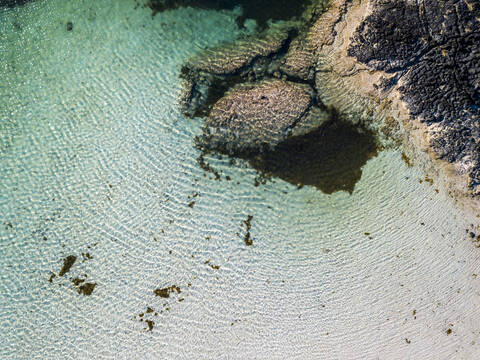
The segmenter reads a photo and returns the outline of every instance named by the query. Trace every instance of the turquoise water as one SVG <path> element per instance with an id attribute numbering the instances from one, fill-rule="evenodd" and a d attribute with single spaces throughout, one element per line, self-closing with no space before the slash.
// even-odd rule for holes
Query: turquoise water
<path id="1" fill-rule="evenodd" d="M 420 170 L 406 166 L 399 151 L 385 151 L 368 161 L 352 194 L 342 191 L 327 195 L 308 185 L 300 189 L 279 179 L 255 186 L 256 172 L 241 162 L 232 166 L 228 159 L 206 158 L 221 174 L 220 182 L 198 165 L 194 137 L 201 133 L 201 120 L 184 119 L 177 104 L 182 85 L 178 77 L 183 61 L 201 49 L 232 39 L 248 31 L 237 28 L 238 10 L 221 12 L 186 8 L 156 14 L 132 1 L 86 1 L 64 2 L 39 0 L 18 8 L 0 11 L 0 358 L 5 359 L 45 359 L 312 358 L 474 358 L 480 355 L 480 253 L 466 232 L 477 220 L 459 212 L 442 192 L 428 182 Z M 67 274 L 58 276 L 65 258 L 73 255 L 77 259 Z M 83 283 L 96 284 L 88 297 L 77 290 Z M 246 223 L 250 215 L 252 246 L 245 245 Z M 173 287 L 168 298 L 155 295 L 154 290 Z M 75 285 L 75 278 L 85 282 Z"/>

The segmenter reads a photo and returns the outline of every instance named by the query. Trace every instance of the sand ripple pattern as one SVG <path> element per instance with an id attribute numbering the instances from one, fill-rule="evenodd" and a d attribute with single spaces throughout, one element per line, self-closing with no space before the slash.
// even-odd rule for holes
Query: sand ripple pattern
<path id="1" fill-rule="evenodd" d="M 228 159 L 206 158 L 221 175 L 220 181 L 199 167 L 193 137 L 201 132 L 201 123 L 183 118 L 177 107 L 180 65 L 197 50 L 233 38 L 239 32 L 232 14 L 184 9 L 150 16 L 149 9 L 135 8 L 135 1 L 103 2 L 77 1 L 70 3 L 44 0 L 0 14 L 0 310 L 0 358 L 5 359 L 198 359 L 227 358 L 296 359 L 344 358 L 433 359 L 470 358 L 480 357 L 480 253 L 469 233 L 480 234 L 474 219 L 463 218 L 445 197 L 417 171 L 404 165 L 398 152 L 386 151 L 368 162 L 352 196 L 343 191 L 328 196 L 310 187 L 299 189 L 278 179 L 254 187 L 256 173 L 241 162 L 231 166 Z M 85 278 L 97 284 L 90 296 L 79 294 L 71 278 Z M 68 273 L 59 278 L 62 261 L 69 254 L 78 258 Z M 246 221 L 250 214 L 252 246 L 245 245 Z M 179 286 L 166 297 L 156 296 L 153 290 Z M 72 21 L 73 31 L 66 31 L 66 21 Z M 153 321 L 151 332 L 146 321 L 138 321 L 142 318 Z"/>

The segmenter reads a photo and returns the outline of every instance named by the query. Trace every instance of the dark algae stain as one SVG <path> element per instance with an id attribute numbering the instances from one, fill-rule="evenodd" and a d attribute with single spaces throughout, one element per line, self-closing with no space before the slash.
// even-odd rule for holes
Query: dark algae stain
<path id="1" fill-rule="evenodd" d="M 146 323 L 148 327 L 148 331 L 152 331 L 155 323 L 154 322 L 153 320 L 145 320 L 145 324 Z"/>
<path id="2" fill-rule="evenodd" d="M 73 29 L 73 23 L 70 21 L 69 20 L 66 24 L 66 30 L 68 31 L 72 31 Z"/>
<path id="3" fill-rule="evenodd" d="M 78 287 L 78 293 L 87 296 L 91 295 L 95 288 L 97 284 L 95 283 L 84 283 L 84 284 Z"/>
<path id="4" fill-rule="evenodd" d="M 243 26 L 245 20 L 250 18 L 256 20 L 260 29 L 264 29 L 267 25 L 268 20 L 286 20 L 299 17 L 305 9 L 311 2 L 311 0 L 300 0 L 296 1 L 288 0 L 242 0 L 238 1 L 228 0 L 150 0 L 146 5 L 152 9 L 152 14 L 154 17 L 157 13 L 172 9 L 176 9 L 182 7 L 193 7 L 202 9 L 225 10 L 233 10 L 236 6 L 240 5 L 242 9 L 242 14 L 237 20 L 239 26 Z"/>
<path id="5" fill-rule="evenodd" d="M 83 262 L 85 262 L 85 261 L 93 259 L 93 257 L 94 256 L 90 255 L 90 253 L 86 252 L 88 253 L 83 253 L 82 251 Z"/>
<path id="6" fill-rule="evenodd" d="M 214 270 L 219 270 L 220 268 L 220 266 L 219 265 L 215 265 L 211 264 L 210 259 L 209 259 L 204 262 L 204 263 Z"/>
<path id="7" fill-rule="evenodd" d="M 11 7 L 19 6 L 23 5 L 27 3 L 32 0 L 0 0 L 0 7 L 8 7 L 13 8 Z"/>
<path id="8" fill-rule="evenodd" d="M 248 215 L 247 219 L 243 221 L 246 227 L 246 232 L 244 237 L 244 241 L 247 246 L 249 246 L 253 245 L 253 240 L 251 237 L 250 231 L 251 229 L 251 222 L 253 218 L 253 216 L 252 215 Z"/>
<path id="9" fill-rule="evenodd" d="M 205 161 L 205 156 L 207 153 L 207 151 L 197 144 L 200 148 L 201 153 L 197 159 L 197 162 L 201 168 L 206 172 L 204 173 L 211 173 L 215 176 L 215 180 L 219 181 L 221 180 L 221 176 L 219 172 L 213 168 L 210 164 Z"/>
<path id="10" fill-rule="evenodd" d="M 402 152 L 401 155 L 402 160 L 403 160 L 408 167 L 412 167 L 413 165 L 410 159 L 405 153 L 406 152 Z"/>
<path id="11" fill-rule="evenodd" d="M 72 282 L 75 286 L 79 286 L 81 283 L 85 282 L 85 279 L 78 278 L 74 278 L 73 280 L 72 278 Z"/>
<path id="12" fill-rule="evenodd" d="M 69 272 L 71 268 L 75 262 L 77 258 L 73 255 L 70 255 L 63 259 L 63 265 L 58 275 L 60 277 L 64 275 L 68 272 Z"/>
<path id="13" fill-rule="evenodd" d="M 97 284 L 93 282 L 86 282 L 87 274 L 83 274 L 83 278 L 78 276 L 69 279 L 71 282 L 78 292 L 78 293 L 83 295 L 88 296 L 92 294 Z M 73 255 L 70 255 L 63 259 L 63 265 L 59 273 L 58 272 L 58 277 L 62 277 L 71 270 L 72 266 L 76 263 L 77 257 Z M 90 254 L 86 253 L 81 253 L 85 261 L 93 258 Z M 53 281 L 56 277 L 55 273 L 52 272 L 50 277 L 48 280 L 51 284 Z M 57 285 L 61 286 L 65 284 L 61 282 Z"/>
<path id="14" fill-rule="evenodd" d="M 343 190 L 352 193 L 356 183 L 360 180 L 362 173 L 362 168 L 367 161 L 378 154 L 378 147 L 374 132 L 359 128 L 342 121 L 334 121 L 329 124 L 304 136 L 291 137 L 281 143 L 272 151 L 267 150 L 249 160 L 250 164 L 261 173 L 280 178 L 295 185 L 311 185 L 328 194 Z"/>
<path id="15" fill-rule="evenodd" d="M 180 295 L 181 291 L 180 287 L 176 286 L 177 285 L 173 285 L 165 288 L 152 290 L 156 296 L 158 296 L 164 298 L 169 298 L 169 297 L 172 292 L 175 292 Z"/>
<path id="16" fill-rule="evenodd" d="M 135 316 L 133 316 L 133 320 L 137 320 L 140 322 L 145 324 L 146 326 L 145 330 L 148 331 L 152 331 L 154 327 L 155 323 L 154 319 L 158 317 L 159 313 L 152 308 L 151 307 L 147 307 L 146 311 L 139 314 Z"/>

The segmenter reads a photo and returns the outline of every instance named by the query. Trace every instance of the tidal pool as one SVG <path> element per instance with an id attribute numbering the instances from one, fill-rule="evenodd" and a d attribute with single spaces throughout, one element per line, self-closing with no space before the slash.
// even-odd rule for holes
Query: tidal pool
<path id="1" fill-rule="evenodd" d="M 444 193 L 418 169 L 407 165 L 400 150 L 386 150 L 365 158 L 354 186 L 330 191 L 307 184 L 301 188 L 276 176 L 259 184 L 257 171 L 246 162 L 208 155 L 203 159 L 219 176 L 200 167 L 194 137 L 201 134 L 201 121 L 184 118 L 178 106 L 182 63 L 199 50 L 253 31 L 237 27 L 238 9 L 221 11 L 184 7 L 155 14 L 140 2 L 128 0 L 112 2 L 38 0 L 0 13 L 0 359 L 210 359 L 214 358 L 309 359 L 400 359 L 411 358 L 432 359 L 475 358 L 480 356 L 480 236 L 478 216 L 461 213 Z"/>

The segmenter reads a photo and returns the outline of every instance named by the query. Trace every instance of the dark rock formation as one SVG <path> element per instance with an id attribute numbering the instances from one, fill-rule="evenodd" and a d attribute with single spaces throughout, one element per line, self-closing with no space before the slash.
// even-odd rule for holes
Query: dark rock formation
<path id="1" fill-rule="evenodd" d="M 393 81 L 403 80 L 399 90 L 408 106 L 412 117 L 431 125 L 436 124 L 432 133 L 430 144 L 438 157 L 453 163 L 460 161 L 471 164 L 470 185 L 472 189 L 480 185 L 480 4 L 474 1 L 454 0 L 443 1 L 427 0 L 415 2 L 379 0 L 371 0 L 373 7 L 372 14 L 366 17 L 357 29 L 347 53 L 372 68 L 395 74 Z"/>

